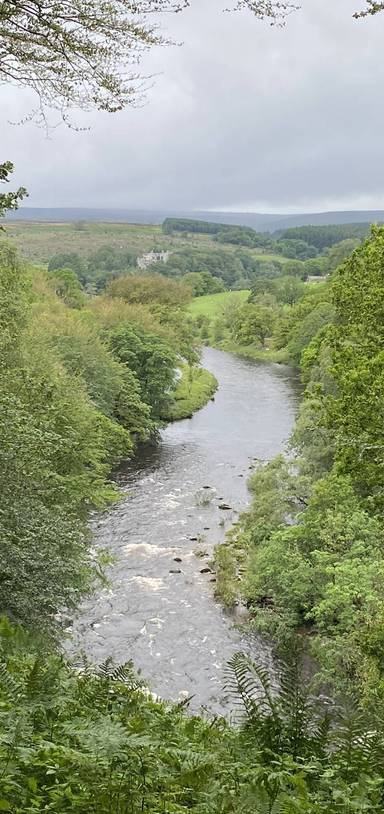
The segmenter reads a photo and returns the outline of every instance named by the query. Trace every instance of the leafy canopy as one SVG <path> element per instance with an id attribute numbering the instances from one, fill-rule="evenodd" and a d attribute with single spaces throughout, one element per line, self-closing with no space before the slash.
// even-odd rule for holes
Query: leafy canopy
<path id="1" fill-rule="evenodd" d="M 14 192 L 0 193 L 0 218 L 3 217 L 8 210 L 16 210 L 18 207 L 20 202 L 27 194 L 25 187 L 21 187 Z M 8 161 L 0 164 L 0 183 L 8 183 L 10 179 L 9 177 L 12 173 L 14 168 L 12 162 Z M 1 20 L 1 9 L 0 11 L 0 22 Z M 1 62 L 0 64 L 0 74 L 1 72 Z"/>

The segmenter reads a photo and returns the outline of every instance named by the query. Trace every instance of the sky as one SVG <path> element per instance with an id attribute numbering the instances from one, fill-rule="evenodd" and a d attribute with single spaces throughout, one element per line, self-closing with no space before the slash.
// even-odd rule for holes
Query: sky
<path id="1" fill-rule="evenodd" d="M 61 125 L 48 134 L 32 123 L 10 124 L 27 116 L 35 102 L 29 91 L 0 86 L 1 121 L 0 126 L 1 160 L 12 160 L 17 168 L 15 180 L 29 189 L 28 206 L 81 206 L 101 208 L 247 211 L 282 213 L 344 209 L 384 209 L 384 14 L 357 23 L 351 14 L 364 5 L 364 0 L 302 0 L 302 10 L 291 16 L 283 30 L 256 20 L 249 12 L 223 13 L 230 0 L 191 0 L 191 8 L 179 15 L 163 14 L 164 31 L 183 45 L 157 49 L 145 58 L 142 72 L 156 75 L 143 106 L 118 113 L 73 113 L 74 122 L 88 129 L 78 133 Z"/>

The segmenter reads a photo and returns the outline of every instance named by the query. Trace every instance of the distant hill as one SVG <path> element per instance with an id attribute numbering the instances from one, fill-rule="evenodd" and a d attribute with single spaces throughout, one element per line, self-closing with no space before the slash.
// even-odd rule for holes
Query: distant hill
<path id="1" fill-rule="evenodd" d="M 250 226 L 258 231 L 272 232 L 296 226 L 384 222 L 384 211 L 340 211 L 317 213 L 308 213 L 291 215 L 254 213 L 156 210 L 102 209 L 80 208 L 44 208 L 22 207 L 16 212 L 8 214 L 7 219 L 11 220 L 57 222 L 68 222 L 80 220 L 105 222 L 147 224 L 160 224 L 167 218 L 188 218 L 234 225 Z"/>
<path id="2" fill-rule="evenodd" d="M 329 225 L 338 225 L 358 223 L 380 223 L 384 222 L 384 210 L 374 210 L 350 211 L 346 211 L 339 211 L 309 214 L 303 214 L 280 216 L 276 216 L 276 220 L 273 227 L 275 231 L 299 226 L 316 225 L 314 226 Z"/>

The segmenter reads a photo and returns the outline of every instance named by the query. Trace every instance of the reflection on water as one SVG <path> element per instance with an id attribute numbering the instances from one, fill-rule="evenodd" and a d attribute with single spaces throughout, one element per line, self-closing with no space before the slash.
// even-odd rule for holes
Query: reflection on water
<path id="1" fill-rule="evenodd" d="M 118 664 L 132 659 L 155 693 L 170 700 L 193 696 L 192 708 L 206 706 L 217 713 L 226 711 L 230 702 L 225 696 L 223 669 L 233 652 L 240 649 L 256 651 L 268 661 L 268 651 L 258 640 L 245 640 L 213 597 L 214 575 L 209 570 L 209 555 L 249 501 L 247 481 L 256 460 L 268 460 L 282 450 L 291 430 L 297 402 L 297 390 L 289 369 L 275 365 L 258 365 L 217 350 L 206 349 L 202 363 L 219 379 L 219 389 L 214 401 L 191 419 L 170 425 L 162 433 L 158 445 L 144 447 L 134 460 L 121 467 L 117 477 L 125 499 L 95 523 L 96 542 L 114 552 L 118 560 L 110 572 L 110 586 L 84 604 L 74 628 L 74 646 L 83 649 L 97 662 L 111 655 Z M 207 553 L 202 559 L 195 556 L 196 548 Z M 218 508 L 223 502 L 229 506 L 228 511 Z"/>

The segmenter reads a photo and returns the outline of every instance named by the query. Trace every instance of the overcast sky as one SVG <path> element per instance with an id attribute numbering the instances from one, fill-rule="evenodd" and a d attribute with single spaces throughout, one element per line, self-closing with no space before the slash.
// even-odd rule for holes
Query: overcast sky
<path id="1" fill-rule="evenodd" d="M 154 209 L 217 209 L 275 212 L 316 211 L 325 209 L 384 208 L 384 14 L 362 22 L 352 20 L 352 12 L 364 5 L 363 0 L 302 0 L 303 10 L 291 17 L 283 31 L 255 20 L 249 12 L 230 14 L 220 11 L 229 0 L 191 0 L 192 8 L 179 15 L 162 15 L 169 33 L 184 43 L 182 47 L 159 48 L 146 59 L 143 70 L 159 74 L 143 108 L 112 114 L 75 115 L 76 121 L 91 128 L 78 134 L 61 126 L 52 132 L 50 139 L 32 123 L 14 127 L 7 122 L 21 119 L 33 106 L 33 98 L 23 90 L 0 88 L 1 120 L 0 130 L 1 160 L 12 159 L 17 167 L 17 181 L 30 189 L 29 206 L 79 206 Z"/>

